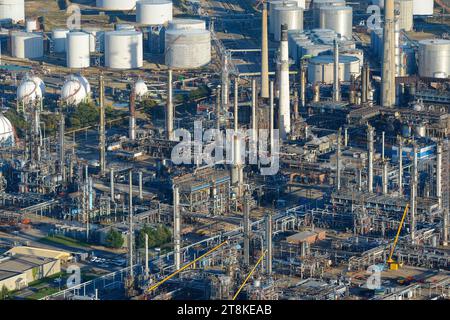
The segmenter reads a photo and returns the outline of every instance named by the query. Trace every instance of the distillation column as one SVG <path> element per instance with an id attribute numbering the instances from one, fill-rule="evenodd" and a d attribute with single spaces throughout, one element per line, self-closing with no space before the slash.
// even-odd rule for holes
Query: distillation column
<path id="1" fill-rule="evenodd" d="M 443 204 L 442 193 L 442 146 L 439 142 L 437 145 L 436 170 L 436 196 L 438 199 L 438 203 L 439 209 L 443 209 L 442 202 Z"/>
<path id="2" fill-rule="evenodd" d="M 340 191 L 341 187 L 341 170 L 340 166 L 341 148 L 341 133 L 342 129 L 340 128 L 339 128 L 337 136 L 337 143 L 336 162 L 336 187 L 337 191 Z"/>
<path id="3" fill-rule="evenodd" d="M 272 239 L 273 235 L 272 228 L 272 216 L 269 212 L 266 216 L 266 224 L 265 228 L 266 234 L 265 233 L 266 243 L 266 251 L 267 249 L 266 258 L 266 271 L 267 275 L 271 276 L 272 272 L 272 258 L 273 254 L 272 249 Z"/>
<path id="4" fill-rule="evenodd" d="M 129 109 L 130 113 L 129 122 L 129 139 L 133 142 L 136 138 L 136 94 L 134 86 L 131 90 L 130 95 Z"/>
<path id="5" fill-rule="evenodd" d="M 367 132 L 368 140 L 368 179 L 367 183 L 368 187 L 368 192 L 371 193 L 373 192 L 373 170 L 374 150 L 374 129 L 369 124 L 368 129 L 368 134 Z"/>
<path id="6" fill-rule="evenodd" d="M 173 233 L 174 235 L 174 265 L 176 270 L 179 270 L 181 266 L 181 223 L 180 208 L 179 195 L 179 191 L 178 187 L 174 187 L 173 192 L 173 199 L 174 221 L 174 229 Z"/>
<path id="7" fill-rule="evenodd" d="M 249 267 L 250 261 L 250 210 L 249 197 L 245 195 L 243 206 L 243 214 L 244 242 L 244 265 Z"/>
<path id="8" fill-rule="evenodd" d="M 410 221 L 411 237 L 411 243 L 415 245 L 415 240 L 416 218 L 416 213 L 417 209 L 416 206 L 417 190 L 417 186 L 418 180 L 417 182 L 418 168 L 418 157 L 417 152 L 418 154 L 417 146 L 418 145 L 414 144 L 413 149 L 413 163 L 411 179 L 410 209 L 411 211 Z"/>
<path id="9" fill-rule="evenodd" d="M 172 77 L 173 77 L 171 68 L 168 71 L 167 90 L 167 94 L 166 115 L 166 139 L 172 141 L 174 140 L 174 115 L 173 94 L 173 81 Z"/>

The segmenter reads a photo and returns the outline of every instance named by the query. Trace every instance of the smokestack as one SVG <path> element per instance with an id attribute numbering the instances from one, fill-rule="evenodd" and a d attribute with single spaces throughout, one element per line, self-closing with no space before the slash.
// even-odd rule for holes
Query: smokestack
<path id="1" fill-rule="evenodd" d="M 283 24 L 281 27 L 280 56 L 279 59 L 280 70 L 279 93 L 279 125 L 280 135 L 282 140 L 286 140 L 287 137 L 291 130 L 290 103 L 290 96 L 289 73 L 289 63 L 288 46 L 287 29 L 287 25 Z"/>
<path id="2" fill-rule="evenodd" d="M 99 90 L 100 116 L 99 138 L 100 160 L 100 173 L 103 177 L 106 171 L 106 146 L 105 123 L 105 117 L 104 94 L 104 83 L 103 74 L 100 74 L 99 81 Z"/>
<path id="3" fill-rule="evenodd" d="M 234 188 L 236 193 L 238 197 L 242 197 L 243 177 L 243 168 L 241 156 L 241 142 L 237 133 L 235 133 L 233 137 L 233 162 L 231 168 L 231 183 Z"/>
<path id="4" fill-rule="evenodd" d="M 399 195 L 402 196 L 403 194 L 403 141 L 401 137 L 399 137 L 399 183 Z"/>
<path id="5" fill-rule="evenodd" d="M 417 186 L 418 164 L 418 159 L 417 152 L 418 154 L 417 146 L 418 145 L 414 144 L 413 149 L 413 166 L 412 170 L 413 170 L 411 178 L 411 186 L 410 203 L 411 217 L 410 221 L 411 237 L 411 243 L 415 245 L 415 237 L 416 221 L 415 217 L 416 217 L 416 208 Z"/>
<path id="6" fill-rule="evenodd" d="M 110 193 L 111 199 L 114 203 L 115 198 L 114 181 L 114 170 L 112 167 L 110 170 Z"/>
<path id="7" fill-rule="evenodd" d="M 261 98 L 269 98 L 269 79 L 268 46 L 268 34 L 267 7 L 267 3 L 263 1 L 262 20 L 262 42 L 261 59 L 262 57 L 261 66 Z"/>
<path id="8" fill-rule="evenodd" d="M 174 221 L 174 232 L 173 230 L 174 238 L 174 260 L 175 270 L 179 270 L 181 266 L 181 223 L 179 196 L 179 191 L 178 187 L 174 187 L 173 192 L 173 199 Z"/>
<path id="9" fill-rule="evenodd" d="M 238 92 L 238 83 L 239 79 L 236 77 L 234 80 L 234 129 L 237 133 L 238 127 L 238 105 L 239 101 Z"/>
<path id="10" fill-rule="evenodd" d="M 301 60 L 300 67 L 300 106 L 302 109 L 303 111 L 306 107 L 306 68 L 304 60 Z"/>
<path id="11" fill-rule="evenodd" d="M 130 271 L 130 275 L 132 278 L 134 273 L 133 270 L 134 261 L 133 256 L 133 243 L 134 239 L 133 234 L 134 230 L 133 229 L 133 187 L 132 170 L 130 170 L 129 173 L 129 245 L 128 243 L 129 249 L 129 261 Z"/>
<path id="12" fill-rule="evenodd" d="M 221 94 L 221 89 L 220 85 L 219 85 L 216 90 L 216 129 L 219 130 L 220 130 L 221 110 L 220 100 Z"/>
<path id="13" fill-rule="evenodd" d="M 266 258 L 266 272 L 268 276 L 271 276 L 272 272 L 272 260 L 273 256 L 272 249 L 272 239 L 273 235 L 272 228 L 272 216 L 269 212 L 266 216 L 266 224 L 265 228 L 266 234 L 265 233 L 266 243 L 266 251 L 267 249 Z"/>
<path id="14" fill-rule="evenodd" d="M 340 89 L 339 68 L 339 45 L 337 39 L 335 39 L 334 42 L 334 71 L 333 92 L 333 101 L 335 102 L 339 102 L 340 100 Z"/>
<path id="15" fill-rule="evenodd" d="M 243 214 L 244 240 L 244 264 L 245 266 L 249 266 L 250 262 L 250 212 L 249 197 L 247 194 L 244 198 L 243 209 L 244 210 Z"/>
<path id="16" fill-rule="evenodd" d="M 374 148 L 374 130 L 369 124 L 368 129 L 368 134 L 367 132 L 368 140 L 368 188 L 368 192 L 372 193 L 373 191 L 373 168 Z"/>
<path id="17" fill-rule="evenodd" d="M 384 161 L 383 163 L 383 167 L 382 184 L 382 191 L 384 195 L 387 195 L 388 193 L 388 165 L 387 161 Z"/>
<path id="18" fill-rule="evenodd" d="M 222 91 L 222 106 L 223 110 L 228 110 L 229 100 L 228 102 L 229 96 L 229 83 L 228 62 L 228 56 L 224 53 L 223 60 L 223 66 L 221 83 Z"/>
<path id="19" fill-rule="evenodd" d="M 394 0 L 385 0 L 385 4 L 384 9 L 385 13 L 384 32 L 383 60 L 382 71 L 382 98 L 381 105 L 384 107 L 391 107 L 395 105 L 395 67 L 395 39 L 394 35 L 395 31 Z"/>
<path id="20" fill-rule="evenodd" d="M 136 139 L 136 92 L 134 86 L 132 87 L 130 94 L 130 104 L 129 109 L 130 107 L 129 130 L 129 139 L 133 141 Z"/>
<path id="21" fill-rule="evenodd" d="M 340 191 L 341 187 L 341 170 L 340 166 L 341 146 L 341 133 L 342 129 L 340 128 L 339 127 L 337 138 L 337 143 L 336 162 L 336 187 L 337 191 Z"/>
<path id="22" fill-rule="evenodd" d="M 256 109 L 257 97 L 256 90 L 257 92 L 256 85 L 256 80 L 252 78 L 252 120 L 251 124 L 252 134 L 252 150 L 253 156 L 256 160 L 257 154 L 258 134 L 257 116 Z"/>
<path id="23" fill-rule="evenodd" d="M 274 143 L 274 100 L 274 82 L 272 81 L 270 81 L 270 117 L 269 121 L 270 131 L 270 144 L 271 148 L 273 147 Z"/>
<path id="24" fill-rule="evenodd" d="M 166 139 L 169 140 L 173 141 L 174 139 L 174 115 L 173 94 L 173 86 L 172 71 L 170 68 L 168 71 L 167 93 L 166 115 Z"/>
<path id="25" fill-rule="evenodd" d="M 438 198 L 438 202 L 439 210 L 443 208 L 442 202 L 443 204 L 442 193 L 442 147 L 441 143 L 438 143 L 437 146 L 436 168 L 436 197 Z"/>

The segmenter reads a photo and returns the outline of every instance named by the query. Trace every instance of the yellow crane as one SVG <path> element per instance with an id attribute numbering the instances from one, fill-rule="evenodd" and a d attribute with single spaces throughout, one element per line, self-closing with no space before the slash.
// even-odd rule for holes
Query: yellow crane
<path id="1" fill-rule="evenodd" d="M 397 262 L 392 259 L 394 251 L 396 247 L 399 237 L 402 228 L 409 208 L 409 204 L 407 204 L 404 211 L 402 218 L 399 225 L 395 239 L 390 251 L 389 257 L 387 261 L 388 266 L 390 270 L 398 270 L 399 267 L 402 267 L 402 263 Z"/>

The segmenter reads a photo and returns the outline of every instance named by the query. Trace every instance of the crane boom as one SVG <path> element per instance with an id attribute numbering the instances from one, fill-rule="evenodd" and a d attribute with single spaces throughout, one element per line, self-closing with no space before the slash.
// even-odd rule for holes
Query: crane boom
<path id="1" fill-rule="evenodd" d="M 388 260 L 387 259 L 388 264 L 391 264 L 395 262 L 392 259 L 393 254 L 397 244 L 399 237 L 401 231 L 409 208 L 409 204 L 406 204 L 406 205 L 402 218 L 400 222 L 399 227 L 397 231 L 396 237 L 395 237 L 393 245 L 392 245 Z"/>

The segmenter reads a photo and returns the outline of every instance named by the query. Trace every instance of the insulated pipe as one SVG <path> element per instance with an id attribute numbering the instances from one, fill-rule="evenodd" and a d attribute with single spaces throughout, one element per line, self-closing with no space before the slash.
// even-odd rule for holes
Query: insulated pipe
<path id="1" fill-rule="evenodd" d="M 112 168 L 110 168 L 110 196 L 112 201 L 114 202 L 115 198 L 114 181 L 114 169 Z"/>
<path id="2" fill-rule="evenodd" d="M 388 194 L 388 165 L 387 161 L 384 161 L 383 164 L 383 173 L 382 180 L 383 185 L 382 190 L 383 194 L 386 195 Z"/>
<path id="3" fill-rule="evenodd" d="M 139 171 L 139 198 L 142 202 L 143 198 L 143 172 L 141 171 Z"/>
<path id="4" fill-rule="evenodd" d="M 246 196 L 244 197 L 243 210 L 244 210 L 243 214 L 244 240 L 244 264 L 245 266 L 249 266 L 250 262 L 250 211 L 249 198 L 250 197 Z"/>

